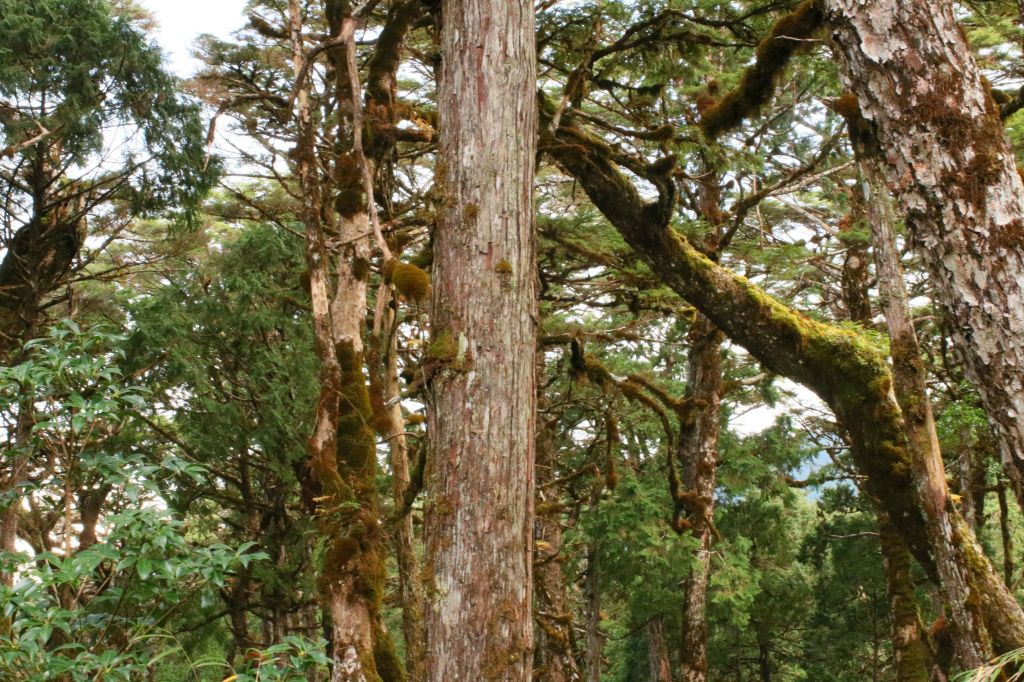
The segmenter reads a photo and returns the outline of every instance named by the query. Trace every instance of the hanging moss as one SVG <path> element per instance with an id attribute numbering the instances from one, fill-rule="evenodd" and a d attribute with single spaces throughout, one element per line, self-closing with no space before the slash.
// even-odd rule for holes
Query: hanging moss
<path id="1" fill-rule="evenodd" d="M 743 120 L 759 111 L 772 97 L 777 82 L 792 57 L 807 46 L 807 40 L 813 37 L 824 24 L 824 12 L 819 0 L 806 0 L 792 12 L 784 16 L 774 25 L 769 34 L 756 48 L 754 64 L 743 74 L 740 86 L 715 103 L 704 102 L 700 125 L 707 138 L 713 139 L 741 124 Z"/>

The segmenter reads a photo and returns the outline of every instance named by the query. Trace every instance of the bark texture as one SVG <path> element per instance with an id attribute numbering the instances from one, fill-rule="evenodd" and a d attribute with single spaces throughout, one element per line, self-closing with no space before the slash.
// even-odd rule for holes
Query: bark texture
<path id="1" fill-rule="evenodd" d="M 648 645 L 648 679 L 652 682 L 673 682 L 669 657 L 664 631 L 664 625 L 660 618 L 654 618 L 645 626 Z"/>
<path id="2" fill-rule="evenodd" d="M 1021 501 L 1024 475 L 1024 190 L 995 105 L 982 81 L 980 72 L 949 0 L 824 0 L 843 78 L 859 104 L 860 132 L 883 162 L 886 182 L 907 212 L 907 227 L 937 286 L 938 296 L 954 331 L 954 339 L 997 433 L 1005 465 Z"/>
<path id="3" fill-rule="evenodd" d="M 892 641 L 897 682 L 929 682 L 932 656 L 914 596 L 914 582 L 911 571 L 911 555 L 884 512 L 879 512 L 878 517 L 880 539 L 892 625 Z"/>
<path id="4" fill-rule="evenodd" d="M 703 682 L 707 677 L 707 638 L 708 634 L 706 609 L 713 523 L 722 380 L 721 350 L 722 334 L 704 315 L 698 315 L 689 334 L 688 367 L 686 397 L 689 404 L 696 406 L 696 412 L 681 420 L 677 459 L 683 469 L 682 482 L 686 489 L 683 505 L 689 530 L 699 542 L 695 564 L 684 584 L 685 597 L 682 617 L 682 637 L 680 651 L 680 681 L 685 682 Z"/>
<path id="5" fill-rule="evenodd" d="M 555 480 L 556 455 L 549 426 L 538 423 L 536 462 L 535 566 L 534 571 L 534 615 L 537 628 L 535 640 L 536 644 L 533 682 L 579 682 L 581 675 L 574 656 L 573 635 L 573 615 L 566 588 L 567 581 L 562 569 L 564 558 L 562 554 L 562 522 L 563 506 L 560 502 L 558 487 L 547 485 Z M 538 396 L 538 402 L 543 400 L 542 391 Z"/>
<path id="6" fill-rule="evenodd" d="M 318 580 L 324 610 L 330 617 L 331 682 L 386 682 L 405 678 L 380 616 L 385 574 L 384 540 L 378 517 L 376 483 L 376 439 L 370 427 L 372 412 L 365 378 L 362 340 L 366 303 L 365 263 L 369 248 L 366 237 L 367 218 L 364 212 L 341 215 L 335 228 L 347 245 L 342 253 L 330 254 L 326 242 L 325 221 L 335 221 L 334 213 L 324 208 L 325 197 L 315 149 L 316 136 L 307 88 L 300 84 L 297 94 L 298 135 L 295 171 L 301 187 L 301 214 L 306 233 L 306 258 L 309 276 L 315 345 L 319 366 L 320 393 L 316 409 L 314 431 L 307 444 L 312 471 L 321 489 L 317 500 L 321 536 L 326 546 Z M 289 1 L 289 34 L 295 73 L 300 74 L 304 59 L 302 15 L 298 0 Z"/>
<path id="7" fill-rule="evenodd" d="M 912 316 L 895 236 L 895 216 L 890 199 L 870 162 L 861 162 L 861 168 L 874 246 L 882 311 L 886 318 L 891 345 L 895 394 L 902 410 L 909 451 L 917 477 L 918 492 L 932 539 L 940 589 L 953 627 L 953 639 L 960 659 L 968 667 L 978 667 L 992 657 L 992 646 L 981 609 L 980 599 L 986 591 L 1002 592 L 1005 599 L 1014 599 L 990 564 L 973 576 L 970 565 L 970 555 L 982 555 L 982 549 L 965 521 L 951 502 L 933 414 L 926 388 L 926 377 Z"/>
<path id="8" fill-rule="evenodd" d="M 532 198 L 536 118 L 534 9 L 529 0 L 445 0 L 442 5 L 442 68 L 439 85 L 440 155 L 437 182 L 443 197 L 434 247 L 430 397 L 425 540 L 430 581 L 429 591 L 427 679 L 436 682 L 455 680 L 529 680 L 532 666 L 532 559 L 535 391 L 535 245 Z"/>

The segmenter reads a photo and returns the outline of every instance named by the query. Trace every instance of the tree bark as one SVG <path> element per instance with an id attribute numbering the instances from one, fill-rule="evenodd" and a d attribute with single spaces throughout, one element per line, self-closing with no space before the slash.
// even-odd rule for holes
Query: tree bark
<path id="1" fill-rule="evenodd" d="M 654 618 L 646 624 L 646 631 L 648 646 L 648 658 L 649 672 L 648 677 L 651 682 L 673 682 L 668 652 L 664 631 L 664 624 L 660 618 Z"/>
<path id="2" fill-rule="evenodd" d="M 601 674 L 603 659 L 604 637 L 600 627 L 601 621 L 601 601 L 599 557 L 599 549 L 595 546 L 591 546 L 587 558 L 587 569 L 585 585 L 587 622 L 586 623 L 586 645 L 585 658 L 586 678 L 587 682 L 601 682 Z"/>
<path id="3" fill-rule="evenodd" d="M 1024 189 L 995 104 L 987 91 L 964 34 L 956 21 L 952 3 L 945 0 L 824 0 L 843 79 L 858 100 L 861 134 L 884 164 L 885 181 L 907 212 L 907 226 L 937 286 L 937 298 L 948 315 L 955 341 L 996 432 L 1007 473 L 1013 481 L 1018 498 L 1024 504 L 1024 270 Z"/>
<path id="4" fill-rule="evenodd" d="M 369 425 L 373 418 L 365 379 L 362 336 L 366 304 L 366 283 L 358 265 L 367 255 L 365 212 L 342 216 L 336 229 L 348 246 L 343 253 L 329 254 L 323 221 L 332 214 L 325 210 L 315 148 L 316 138 L 306 85 L 300 83 L 297 95 L 298 137 L 295 171 L 301 187 L 301 214 L 306 233 L 306 252 L 316 352 L 320 365 L 320 395 L 316 409 L 314 431 L 307 444 L 311 468 L 320 486 L 318 505 L 320 532 L 327 544 L 318 581 L 324 610 L 331 616 L 331 682 L 378 682 L 405 679 L 380 616 L 385 570 L 384 540 L 378 519 L 376 481 L 376 439 Z M 289 32 L 294 70 L 298 77 L 304 60 L 302 15 L 299 0 L 289 0 Z M 337 261 L 336 272 L 330 272 L 331 260 Z M 331 281 L 336 287 L 332 296 Z"/>
<path id="5" fill-rule="evenodd" d="M 914 468 L 917 474 L 919 495 L 932 538 L 940 589 L 953 627 L 954 643 L 961 661 L 968 667 L 978 667 L 992 657 L 991 642 L 976 593 L 983 590 L 1001 591 L 1008 600 L 1013 598 L 990 564 L 972 577 L 969 564 L 971 555 L 983 555 L 982 549 L 966 523 L 950 501 L 945 472 L 933 415 L 926 387 L 926 379 L 895 238 L 895 215 L 888 195 L 878 178 L 870 161 L 860 163 L 874 245 L 881 303 L 891 341 L 895 392 L 904 416 L 904 424 Z"/>
<path id="6" fill-rule="evenodd" d="M 722 381 L 721 348 L 722 334 L 704 315 L 697 315 L 689 334 L 689 341 L 686 398 L 697 412 L 681 420 L 677 459 L 683 470 L 682 482 L 687 492 L 683 509 L 689 530 L 699 542 L 695 558 L 695 564 L 685 582 L 680 655 L 680 681 L 685 682 L 704 682 L 707 676 L 707 634 L 706 603 L 710 565 L 713 522 Z"/>
<path id="7" fill-rule="evenodd" d="M 534 9 L 530 0 L 444 0 L 441 51 L 443 59 L 439 88 L 440 156 L 436 180 L 443 197 L 434 245 L 430 395 L 428 414 L 429 438 L 425 539 L 432 580 L 429 591 L 427 679 L 433 682 L 456 680 L 529 680 L 532 661 L 532 559 L 535 392 L 535 244 L 532 197 L 536 130 Z"/>
<path id="8" fill-rule="evenodd" d="M 378 302 L 375 320 L 374 349 L 369 359 L 372 403 L 377 412 L 374 417 L 383 438 L 388 444 L 392 478 L 392 495 L 395 510 L 402 510 L 411 480 L 409 464 L 409 451 L 401 405 L 397 398 L 400 394 L 397 358 L 397 323 L 395 308 L 397 304 L 390 286 L 382 286 L 378 292 Z M 420 682 L 424 679 L 426 651 L 425 599 L 419 559 L 416 552 L 412 513 L 403 515 L 395 521 L 393 541 L 397 563 L 403 634 L 405 642 L 405 663 L 407 676 L 410 682 Z"/>
<path id="9" fill-rule="evenodd" d="M 537 429 L 536 470 L 536 555 L 534 573 L 534 608 L 536 625 L 534 682 L 577 682 L 582 678 L 574 657 L 573 640 L 573 615 L 566 591 L 566 580 L 562 569 L 564 558 L 562 554 L 562 507 L 560 503 L 558 487 L 544 485 L 555 480 L 556 455 L 550 428 L 545 424 L 539 423 Z M 538 401 L 544 400 L 542 392 L 538 397 Z"/>
<path id="10" fill-rule="evenodd" d="M 932 655 L 926 639 L 926 634 L 914 596 L 914 583 L 911 572 L 911 555 L 884 512 L 879 512 L 877 516 L 891 618 L 892 642 L 897 682 L 929 682 Z"/>

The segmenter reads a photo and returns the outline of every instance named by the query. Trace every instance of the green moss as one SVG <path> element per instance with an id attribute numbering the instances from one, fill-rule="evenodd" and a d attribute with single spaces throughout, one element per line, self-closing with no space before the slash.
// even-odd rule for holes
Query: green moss
<path id="1" fill-rule="evenodd" d="M 369 260 L 360 256 L 353 259 L 352 272 L 354 278 L 360 281 L 367 281 L 370 273 L 370 264 Z"/>
<path id="2" fill-rule="evenodd" d="M 397 262 L 391 267 L 390 278 L 396 289 L 410 301 L 423 301 L 429 296 L 431 283 L 429 274 L 414 264 Z"/>
<path id="3" fill-rule="evenodd" d="M 342 217 L 350 217 L 366 211 L 366 204 L 363 189 L 363 180 L 358 161 L 350 154 L 344 154 L 337 159 L 334 172 L 337 191 L 334 203 L 335 209 Z"/>
<path id="4" fill-rule="evenodd" d="M 444 362 L 454 361 L 458 354 L 458 345 L 456 340 L 449 330 L 440 330 L 435 336 L 427 350 L 428 357 Z"/>

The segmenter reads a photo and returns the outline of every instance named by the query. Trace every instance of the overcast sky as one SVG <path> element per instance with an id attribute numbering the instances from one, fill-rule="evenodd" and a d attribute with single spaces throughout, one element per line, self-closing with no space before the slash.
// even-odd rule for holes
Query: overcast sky
<path id="1" fill-rule="evenodd" d="M 244 9 L 247 0 L 137 0 L 138 4 L 149 10 L 155 17 L 159 24 L 156 38 L 165 52 L 172 68 L 179 76 L 188 77 L 198 68 L 198 62 L 190 56 L 192 45 L 199 34 L 208 33 L 222 37 L 226 37 L 245 23 Z"/>

